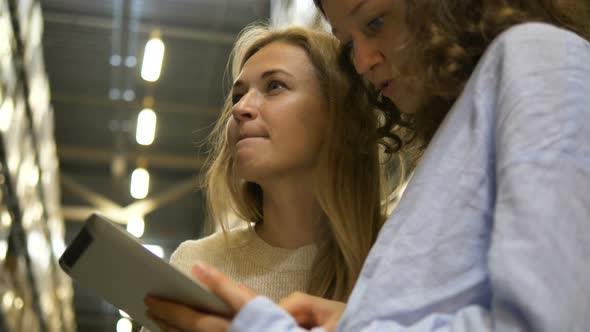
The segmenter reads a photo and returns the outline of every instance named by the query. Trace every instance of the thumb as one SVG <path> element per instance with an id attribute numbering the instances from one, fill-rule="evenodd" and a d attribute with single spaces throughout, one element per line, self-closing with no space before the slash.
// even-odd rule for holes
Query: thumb
<path id="1" fill-rule="evenodd" d="M 300 326 L 308 327 L 312 327 L 316 324 L 315 320 L 314 307 L 314 297 L 310 295 L 300 292 L 295 292 L 283 299 L 279 302 L 279 306 L 293 317 Z"/>
<path id="2" fill-rule="evenodd" d="M 202 262 L 197 262 L 193 268 L 192 273 L 195 278 L 211 290 L 215 294 L 221 298 L 225 302 L 236 312 L 240 310 L 247 302 L 256 297 L 256 293 L 251 290 L 241 286 L 233 281 L 218 270 Z"/>

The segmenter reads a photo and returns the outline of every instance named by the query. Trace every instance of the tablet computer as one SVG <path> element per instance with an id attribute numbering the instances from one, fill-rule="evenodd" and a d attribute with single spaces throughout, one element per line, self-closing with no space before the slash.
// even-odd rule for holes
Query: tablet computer
<path id="1" fill-rule="evenodd" d="M 139 241 L 119 226 L 96 212 L 88 218 L 83 227 L 66 249 L 59 260 L 59 264 L 63 270 L 83 287 L 92 291 L 129 315 L 135 320 L 153 332 L 161 330 L 144 314 L 147 309 L 143 301 L 148 294 L 178 302 L 208 312 L 229 316 L 231 311 L 229 306 L 203 286 L 143 247 Z"/>

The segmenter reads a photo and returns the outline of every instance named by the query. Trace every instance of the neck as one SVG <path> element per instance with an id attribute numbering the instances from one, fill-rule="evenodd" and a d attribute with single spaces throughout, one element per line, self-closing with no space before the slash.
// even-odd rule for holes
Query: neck
<path id="1" fill-rule="evenodd" d="M 287 180 L 284 179 L 272 184 L 266 184 L 262 186 L 263 192 L 263 210 L 264 222 L 255 227 L 257 233 L 264 241 L 273 246 L 289 249 L 295 249 L 313 243 L 315 239 L 316 231 L 322 215 L 322 211 L 311 188 L 311 184 L 307 181 L 299 179 Z"/>

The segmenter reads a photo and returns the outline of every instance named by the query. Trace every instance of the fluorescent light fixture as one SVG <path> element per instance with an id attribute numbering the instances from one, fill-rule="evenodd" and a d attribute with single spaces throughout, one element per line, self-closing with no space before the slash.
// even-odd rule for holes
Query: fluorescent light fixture
<path id="1" fill-rule="evenodd" d="M 8 98 L 3 101 L 1 99 L 0 102 L 0 131 L 2 132 L 6 132 L 10 126 L 11 124 L 12 118 L 14 111 L 14 104 L 12 99 Z"/>
<path id="2" fill-rule="evenodd" d="M 127 318 L 122 318 L 118 320 L 116 327 L 116 331 L 119 332 L 132 332 L 132 325 L 131 321 Z"/>
<path id="3" fill-rule="evenodd" d="M 134 216 L 132 217 L 131 217 L 127 224 L 127 228 L 126 226 L 127 231 L 136 237 L 139 238 L 143 235 L 145 227 L 145 223 L 143 218 L 139 216 Z"/>
<path id="4" fill-rule="evenodd" d="M 8 241 L 6 240 L 0 240 L 0 260 L 4 260 L 6 256 L 8 247 Z"/>
<path id="5" fill-rule="evenodd" d="M 157 118 L 155 113 L 152 109 L 146 108 L 139 113 L 137 120 L 136 139 L 138 144 L 144 145 L 148 145 L 152 144 L 154 140 Z"/>
<path id="6" fill-rule="evenodd" d="M 149 189 L 149 174 L 147 170 L 142 168 L 138 168 L 133 171 L 131 176 L 131 180 L 130 191 L 131 196 L 136 199 L 142 199 L 146 197 L 148 193 Z"/>
<path id="7" fill-rule="evenodd" d="M 54 253 L 57 257 L 60 257 L 62 255 L 66 248 L 65 241 L 64 243 L 63 239 L 57 236 L 52 236 L 53 238 L 51 242 L 51 246 Z"/>
<path id="8" fill-rule="evenodd" d="M 141 76 L 145 81 L 153 82 L 157 81 L 160 75 L 165 49 L 164 44 L 161 39 L 156 37 L 149 40 L 146 44 L 143 58 L 143 62 L 141 72 Z"/>
<path id="9" fill-rule="evenodd" d="M 22 309 L 24 305 L 24 304 L 23 300 L 19 297 L 17 296 L 14 301 L 14 306 L 18 309 Z"/>
<path id="10" fill-rule="evenodd" d="M 32 187 L 36 186 L 39 182 L 40 175 L 39 173 L 39 169 L 35 166 L 31 168 L 30 171 L 29 185 Z"/>
<path id="11" fill-rule="evenodd" d="M 119 55 L 111 55 L 110 60 L 111 61 L 109 61 L 112 66 L 119 66 L 121 63 L 121 56 Z"/>
<path id="12" fill-rule="evenodd" d="M 133 90 L 129 89 L 128 89 L 123 92 L 123 98 L 124 100 L 129 102 L 134 100 L 135 98 L 135 92 Z"/>
<path id="13" fill-rule="evenodd" d="M 109 90 L 109 98 L 112 100 L 117 100 L 121 98 L 121 91 L 119 89 L 113 88 Z"/>
<path id="14" fill-rule="evenodd" d="M 4 228 L 9 228 L 12 224 L 12 217 L 8 211 L 7 210 L 3 210 L 0 217 L 1 223 Z"/>
<path id="15" fill-rule="evenodd" d="M 2 300 L 3 309 L 8 310 L 12 307 L 15 296 L 13 292 L 9 290 L 3 295 Z"/>
<path id="16" fill-rule="evenodd" d="M 41 269 L 49 269 L 51 261 L 50 249 L 47 241 L 43 232 L 37 231 L 31 231 L 27 237 L 27 249 L 31 256 L 31 259 L 34 259 L 36 266 Z"/>
<path id="17" fill-rule="evenodd" d="M 130 68 L 134 67 L 137 63 L 137 60 L 135 56 L 127 56 L 125 60 L 125 65 Z"/>
<path id="18" fill-rule="evenodd" d="M 144 247 L 157 256 L 161 258 L 165 257 L 164 256 L 164 251 L 162 247 L 157 245 L 143 245 Z"/>

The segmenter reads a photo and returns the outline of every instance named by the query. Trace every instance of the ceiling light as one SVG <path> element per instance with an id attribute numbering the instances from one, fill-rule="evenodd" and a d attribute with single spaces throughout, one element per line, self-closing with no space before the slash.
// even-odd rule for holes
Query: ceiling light
<path id="1" fill-rule="evenodd" d="M 142 199 L 146 197 L 148 193 L 149 189 L 149 174 L 147 170 L 142 168 L 138 168 L 133 171 L 131 178 L 130 192 L 131 196 L 137 199 Z"/>
<path id="2" fill-rule="evenodd" d="M 22 299 L 23 298 L 21 298 L 17 296 L 14 301 L 14 306 L 18 309 L 22 309 L 24 305 L 24 303 Z"/>
<path id="3" fill-rule="evenodd" d="M 139 238 L 143 235 L 145 227 L 145 223 L 143 218 L 139 216 L 134 216 L 129 219 L 129 220 L 127 224 L 126 230 L 133 235 L 138 238 Z"/>
<path id="4" fill-rule="evenodd" d="M 110 58 L 110 64 L 113 66 L 119 66 L 121 63 L 121 56 L 119 55 L 112 55 Z"/>
<path id="5" fill-rule="evenodd" d="M 34 166 L 30 168 L 29 173 L 29 184 L 31 187 L 35 187 L 39 182 L 40 175 L 39 173 L 39 169 L 35 166 Z"/>
<path id="6" fill-rule="evenodd" d="M 57 257 L 61 257 L 66 248 L 66 246 L 64 240 L 58 236 L 52 236 L 51 246 L 54 253 Z"/>
<path id="7" fill-rule="evenodd" d="M 152 144 L 154 140 L 157 118 L 155 113 L 152 109 L 146 108 L 139 113 L 137 121 L 136 136 L 136 140 L 138 144 L 144 145 L 148 145 Z"/>
<path id="8" fill-rule="evenodd" d="M 125 90 L 123 94 L 123 98 L 124 100 L 129 102 L 134 100 L 135 98 L 135 92 L 132 90 L 129 89 Z"/>
<path id="9" fill-rule="evenodd" d="M 3 210 L 1 214 L 0 221 L 1 219 L 1 225 L 5 228 L 7 228 L 11 226 L 13 221 L 11 216 L 9 212 L 7 210 Z"/>
<path id="10" fill-rule="evenodd" d="M 12 99 L 7 98 L 4 102 L 0 101 L 1 105 L 0 106 L 0 131 L 4 132 L 7 131 L 11 124 L 12 118 L 14 111 L 14 104 Z"/>
<path id="11" fill-rule="evenodd" d="M 7 252 L 8 248 L 8 241 L 4 240 L 0 240 L 0 260 L 4 260 L 6 257 Z"/>
<path id="12" fill-rule="evenodd" d="M 165 49 L 164 43 L 162 41 L 159 37 L 152 37 L 146 44 L 144 53 L 143 58 L 143 62 L 141 72 L 141 77 L 145 80 L 151 82 L 157 81 L 160 75 Z"/>
<path id="13" fill-rule="evenodd" d="M 131 332 L 132 330 L 132 325 L 131 321 L 127 318 L 122 318 L 118 320 L 116 327 L 116 331 L 119 332 Z"/>
<path id="14" fill-rule="evenodd" d="M 9 290 L 2 296 L 2 303 L 3 307 L 5 310 L 9 310 L 11 308 L 15 297 L 13 292 Z"/>
<path id="15" fill-rule="evenodd" d="M 130 68 L 135 67 L 136 63 L 137 65 L 137 60 L 135 56 L 127 56 L 125 60 L 125 65 Z"/>
<path id="16" fill-rule="evenodd" d="M 121 98 L 121 91 L 119 89 L 113 88 L 109 90 L 109 98 L 112 100 L 117 100 Z"/>

